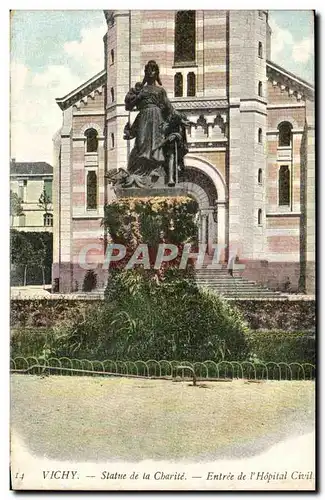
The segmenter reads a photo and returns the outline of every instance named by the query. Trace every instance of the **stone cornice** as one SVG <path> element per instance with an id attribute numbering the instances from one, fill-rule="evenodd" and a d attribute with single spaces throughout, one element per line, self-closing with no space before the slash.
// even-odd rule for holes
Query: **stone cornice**
<path id="1" fill-rule="evenodd" d="M 228 101 L 225 99 L 215 99 L 200 97 L 195 98 L 172 98 L 170 99 L 174 107 L 179 110 L 209 109 L 222 108 L 228 108 Z"/>
<path id="2" fill-rule="evenodd" d="M 272 82 L 274 86 L 279 86 L 282 91 L 288 91 L 289 95 L 295 95 L 298 102 L 302 99 L 306 99 L 314 100 L 314 89 L 313 85 L 300 78 L 274 63 L 268 60 L 266 66 L 267 74 L 267 78 Z"/>
<path id="3" fill-rule="evenodd" d="M 88 96 L 89 96 L 97 90 L 106 84 L 106 70 L 104 70 L 94 76 L 89 80 L 65 96 L 61 98 L 56 98 L 56 101 L 59 107 L 64 110 L 77 103 L 82 100 L 87 100 Z"/>

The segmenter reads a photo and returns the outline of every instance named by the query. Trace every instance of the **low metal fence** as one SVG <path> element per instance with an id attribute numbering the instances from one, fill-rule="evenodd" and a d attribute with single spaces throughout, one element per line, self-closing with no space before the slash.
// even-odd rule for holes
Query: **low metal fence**
<path id="1" fill-rule="evenodd" d="M 152 359 L 145 361 L 140 360 L 132 361 L 112 360 L 108 359 L 103 361 L 71 358 L 65 357 L 58 358 L 52 357 L 46 359 L 31 356 L 27 357 L 17 357 L 10 360 L 10 373 L 71 375 L 88 376 L 107 376 L 154 379 L 174 379 L 178 377 L 182 379 L 193 379 L 193 383 L 197 381 L 217 381 L 238 379 L 257 380 L 315 380 L 316 365 L 309 363 L 262 362 L 240 361 L 224 361 L 216 362 L 212 360 L 207 360 L 203 362 L 190 362 L 182 360 L 177 361 L 159 360 Z"/>

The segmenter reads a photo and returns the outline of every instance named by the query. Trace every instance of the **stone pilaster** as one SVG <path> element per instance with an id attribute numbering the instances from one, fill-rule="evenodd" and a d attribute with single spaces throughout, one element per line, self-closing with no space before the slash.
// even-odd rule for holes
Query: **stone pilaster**
<path id="1" fill-rule="evenodd" d="M 59 217 L 60 257 L 59 261 L 60 267 L 60 292 L 65 293 L 71 291 L 72 281 L 72 270 L 71 266 L 72 260 L 72 180 L 71 157 L 71 139 L 72 117 L 72 108 L 70 107 L 63 112 L 63 126 L 61 130 L 61 148 L 60 185 L 61 189 L 59 203 Z"/>
<path id="2" fill-rule="evenodd" d="M 315 237 L 315 195 L 316 197 L 315 188 L 315 136 L 314 113 L 314 102 L 307 101 L 306 104 L 307 140 L 306 149 L 307 147 L 307 154 L 306 177 L 305 194 L 306 205 L 305 210 L 306 218 L 305 216 L 306 254 L 306 279 L 305 286 L 307 294 L 315 294 L 315 248 L 316 244 Z"/>

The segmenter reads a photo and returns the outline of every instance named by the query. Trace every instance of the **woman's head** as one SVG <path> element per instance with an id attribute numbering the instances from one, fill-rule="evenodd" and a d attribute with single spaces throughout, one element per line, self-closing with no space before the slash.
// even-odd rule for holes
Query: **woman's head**
<path id="1" fill-rule="evenodd" d="M 159 67 L 155 60 L 149 60 L 145 67 L 145 74 L 143 82 L 144 83 L 154 84 L 157 81 L 159 85 L 162 85 L 159 74 Z"/>

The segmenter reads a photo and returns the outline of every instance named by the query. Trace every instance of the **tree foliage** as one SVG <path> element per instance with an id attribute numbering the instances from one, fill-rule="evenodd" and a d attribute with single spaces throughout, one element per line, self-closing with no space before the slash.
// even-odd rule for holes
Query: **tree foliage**
<path id="1" fill-rule="evenodd" d="M 10 191 L 10 215 L 13 216 L 19 216 L 23 214 L 22 199 L 18 196 L 19 195 L 11 190 Z"/>
<path id="2" fill-rule="evenodd" d="M 147 244 L 151 269 L 155 264 L 159 243 L 173 244 L 178 247 L 178 255 L 171 261 L 163 263 L 160 269 L 152 271 L 161 279 L 163 277 L 165 270 L 171 267 L 178 267 L 181 256 L 182 249 L 185 243 L 190 243 L 195 247 L 197 243 L 197 233 L 196 216 L 198 209 L 197 202 L 188 197 L 177 197 L 123 198 L 105 206 L 103 223 L 107 229 L 112 242 L 124 245 L 127 249 L 125 258 L 110 265 L 122 270 L 139 244 Z"/>
<path id="3" fill-rule="evenodd" d="M 51 270 L 53 257 L 53 235 L 48 232 L 28 232 L 11 229 L 10 236 L 11 242 L 11 265 L 14 266 L 19 276 L 24 274 L 24 278 L 21 280 L 25 285 L 26 277 L 26 269 L 42 269 L 48 281 L 51 274 Z"/>
<path id="4" fill-rule="evenodd" d="M 45 188 L 44 186 L 43 191 L 39 198 L 38 202 L 38 206 L 43 210 L 45 214 L 49 213 L 49 207 L 51 203 L 51 199 L 47 193 Z"/>

